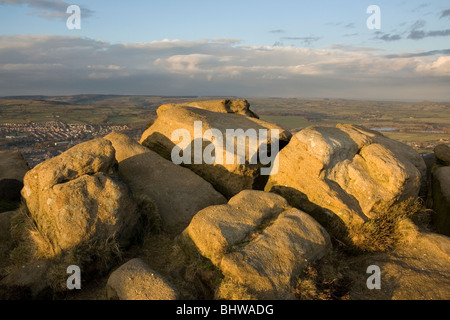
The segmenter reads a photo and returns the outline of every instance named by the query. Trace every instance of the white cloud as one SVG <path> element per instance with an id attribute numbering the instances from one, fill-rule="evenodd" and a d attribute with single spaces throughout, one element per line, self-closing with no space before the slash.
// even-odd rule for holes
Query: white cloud
<path id="1" fill-rule="evenodd" d="M 425 74 L 439 76 L 444 76 L 450 77 L 450 56 L 441 56 L 436 60 L 429 63 L 424 63 L 417 66 L 416 70 Z"/>
<path id="2" fill-rule="evenodd" d="M 17 36 L 0 36 L 0 78 L 9 81 L 1 81 L 0 95 L 98 93 L 112 92 L 116 93 L 184 95 L 283 96 L 312 96 L 362 98 L 385 98 L 450 99 L 448 88 L 450 80 L 450 56 L 439 54 L 400 54 L 396 56 L 387 56 L 373 49 L 365 50 L 336 46 L 326 49 L 244 46 L 235 39 L 202 39 L 194 41 L 168 40 L 140 43 L 112 44 L 87 38 L 43 35 L 21 35 Z M 432 88 L 433 97 L 426 96 Z M 411 90 L 417 97 L 411 97 Z M 436 91 L 442 93 L 436 97 Z"/>

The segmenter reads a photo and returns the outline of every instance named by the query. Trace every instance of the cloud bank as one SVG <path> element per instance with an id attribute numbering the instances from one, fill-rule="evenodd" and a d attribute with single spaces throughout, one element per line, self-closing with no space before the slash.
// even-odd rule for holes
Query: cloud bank
<path id="1" fill-rule="evenodd" d="M 407 53 L 396 55 L 384 55 L 371 48 L 352 48 L 336 45 L 327 49 L 249 46 L 241 45 L 239 39 L 203 39 L 194 41 L 168 40 L 139 43 L 112 44 L 87 38 L 49 35 L 0 36 L 0 95 L 46 94 L 51 95 L 93 93 L 176 95 L 212 95 L 249 97 L 264 96 L 359 98 L 366 99 L 429 99 L 450 100 L 450 50 L 437 50 L 424 53 Z"/>

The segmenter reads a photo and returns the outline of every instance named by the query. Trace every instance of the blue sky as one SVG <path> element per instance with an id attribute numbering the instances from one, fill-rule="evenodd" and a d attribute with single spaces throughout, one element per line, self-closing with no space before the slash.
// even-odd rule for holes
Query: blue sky
<path id="1" fill-rule="evenodd" d="M 450 2 L 417 0 L 409 1 L 300 1 L 286 0 L 166 1 L 94 1 L 0 0 L 0 95 L 19 94 L 61 94 L 94 93 L 191 95 L 282 96 L 302 96 L 340 98 L 450 100 Z M 71 3 L 81 7 L 81 30 L 70 30 L 65 26 L 68 15 L 65 10 Z M 368 30 L 366 23 L 370 15 L 365 11 L 372 4 L 381 8 L 381 30 Z"/>

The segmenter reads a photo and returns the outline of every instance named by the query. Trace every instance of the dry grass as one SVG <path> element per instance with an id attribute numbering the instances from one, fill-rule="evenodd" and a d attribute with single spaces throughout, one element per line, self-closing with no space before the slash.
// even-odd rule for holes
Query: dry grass
<path id="1" fill-rule="evenodd" d="M 352 228 L 349 233 L 355 249 L 364 252 L 370 252 L 385 251 L 394 248 L 394 246 L 403 241 L 408 241 L 408 237 L 414 237 L 416 233 L 416 229 L 411 221 L 412 217 L 417 216 L 422 209 L 422 203 L 412 198 L 393 205 L 386 204 L 376 207 L 374 211 L 374 218 L 361 225 Z"/>
<path id="2" fill-rule="evenodd" d="M 83 279 L 86 280 L 98 275 L 99 270 L 108 270 L 120 260 L 122 252 L 114 236 L 104 241 L 92 240 L 56 255 L 53 247 L 50 242 L 39 230 L 34 223 L 24 202 L 11 218 L 11 234 L 14 244 L 14 248 L 9 255 L 10 263 L 7 269 L 9 273 L 19 269 L 28 264 L 42 260 L 50 260 L 50 267 L 47 274 L 47 281 L 49 285 L 55 292 L 66 291 L 67 267 L 71 265 L 77 265 L 83 269 Z"/>
<path id="3" fill-rule="evenodd" d="M 40 239 L 37 235 L 38 231 L 31 218 L 25 203 L 22 203 L 20 207 L 15 212 L 11 219 L 11 236 L 14 243 L 14 248 L 10 254 L 11 267 L 18 267 L 39 259 L 41 250 L 39 248 L 44 241 L 39 241 Z"/>

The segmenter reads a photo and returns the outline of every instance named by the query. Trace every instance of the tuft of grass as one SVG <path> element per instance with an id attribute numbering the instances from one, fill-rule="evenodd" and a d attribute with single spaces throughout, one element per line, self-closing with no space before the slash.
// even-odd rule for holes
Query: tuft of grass
<path id="1" fill-rule="evenodd" d="M 42 245 L 39 241 L 40 237 L 36 235 L 38 231 L 31 218 L 27 207 L 25 203 L 21 203 L 20 208 L 16 210 L 11 219 L 11 237 L 13 241 L 14 247 L 10 254 L 11 267 L 20 267 L 28 263 L 38 260 L 40 251 L 39 246 Z"/>
<path id="2" fill-rule="evenodd" d="M 388 204 L 380 205 L 374 209 L 374 217 L 361 225 L 355 226 L 349 230 L 349 235 L 353 243 L 354 249 L 364 252 L 369 252 L 386 251 L 392 249 L 398 244 L 404 241 L 409 241 L 409 238 L 416 236 L 417 229 L 411 220 L 419 214 L 422 210 L 423 206 L 420 201 L 410 198 L 410 199 L 391 205 Z"/>

